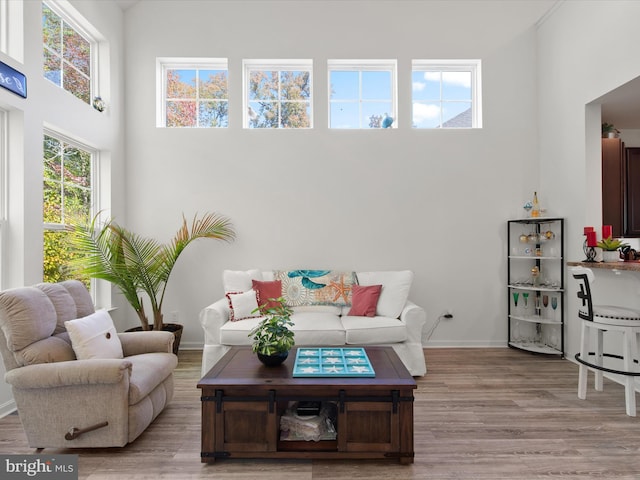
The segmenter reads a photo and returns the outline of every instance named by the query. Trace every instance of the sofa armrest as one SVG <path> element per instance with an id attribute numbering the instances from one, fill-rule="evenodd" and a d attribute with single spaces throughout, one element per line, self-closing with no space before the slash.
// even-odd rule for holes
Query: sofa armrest
<path id="1" fill-rule="evenodd" d="M 129 332 L 117 333 L 121 342 L 124 356 L 126 357 L 140 354 L 158 352 L 169 353 L 173 353 L 173 345 L 175 338 L 173 332 L 163 331 L 140 331 L 136 332 Z"/>
<path id="2" fill-rule="evenodd" d="M 90 359 L 86 360 L 76 360 L 61 362 L 36 364 L 14 369 L 5 374 L 5 380 L 15 388 L 26 389 L 32 389 L 51 388 L 76 385 L 103 384 L 115 384 L 120 382 L 124 379 L 128 379 L 131 373 L 132 363 L 124 359 Z"/>
<path id="3" fill-rule="evenodd" d="M 229 320 L 230 310 L 227 299 L 223 298 L 204 308 L 200 313 L 199 319 L 205 334 L 205 345 L 220 345 L 220 328 Z"/>
<path id="4" fill-rule="evenodd" d="M 411 343 L 422 343 L 422 334 L 426 321 L 426 311 L 421 307 L 410 301 L 407 301 L 400 315 L 399 319 L 406 324 L 407 328 L 408 340 Z"/>

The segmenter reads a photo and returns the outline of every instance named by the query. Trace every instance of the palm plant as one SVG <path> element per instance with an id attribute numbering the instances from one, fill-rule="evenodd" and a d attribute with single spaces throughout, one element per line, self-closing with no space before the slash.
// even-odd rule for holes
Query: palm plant
<path id="1" fill-rule="evenodd" d="M 208 213 L 199 218 L 195 214 L 190 228 L 184 215 L 181 226 L 168 244 L 159 243 L 154 239 L 141 236 L 119 225 L 111 219 L 101 226 L 98 222 L 98 215 L 87 225 L 74 225 L 73 245 L 81 256 L 72 264 L 78 274 L 109 281 L 118 288 L 138 315 L 143 330 L 162 330 L 164 326 L 162 309 L 165 292 L 172 271 L 180 255 L 191 242 L 201 238 L 206 238 L 230 241 L 236 237 L 230 219 L 215 213 Z M 153 326 L 151 328 L 140 293 L 145 293 L 150 302 L 153 318 Z"/>

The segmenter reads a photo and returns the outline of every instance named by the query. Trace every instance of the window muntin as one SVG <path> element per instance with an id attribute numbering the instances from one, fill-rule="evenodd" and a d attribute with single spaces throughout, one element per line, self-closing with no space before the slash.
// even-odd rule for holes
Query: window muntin
<path id="1" fill-rule="evenodd" d="M 379 128 L 383 126 L 384 117 L 397 118 L 396 68 L 396 60 L 365 61 L 331 60 L 328 63 L 330 89 L 329 96 L 329 128 L 335 128 L 356 129 Z M 394 129 L 398 122 L 394 120 L 391 125 Z"/>
<path id="2" fill-rule="evenodd" d="M 412 73 L 412 128 L 481 128 L 480 68 L 480 60 L 442 61 L 413 60 Z"/>
<path id="3" fill-rule="evenodd" d="M 161 117 L 158 126 L 171 127 L 189 127 L 222 128 L 228 127 L 228 71 L 226 59 L 213 59 L 199 63 L 195 63 L 185 60 L 181 63 L 179 59 L 172 61 L 167 61 L 160 59 L 161 66 L 162 84 Z"/>
<path id="4" fill-rule="evenodd" d="M 43 190 L 44 253 L 43 268 L 43 281 L 48 282 L 57 282 L 72 277 L 68 264 L 74 256 L 70 243 L 70 234 L 65 227 L 74 224 L 89 224 L 96 210 L 94 205 L 95 191 L 94 173 L 95 152 L 85 146 L 74 142 L 52 132 L 44 134 L 43 149 L 44 153 L 43 162 L 44 169 Z"/>
<path id="5" fill-rule="evenodd" d="M 93 41 L 83 34 L 77 26 L 73 25 L 56 10 L 43 1 L 42 8 L 42 22 L 44 53 L 44 76 L 53 83 L 76 96 L 87 104 L 91 104 L 92 74 L 92 67 L 91 62 Z"/>
<path id="6" fill-rule="evenodd" d="M 244 65 L 245 110 L 244 121 L 244 128 L 312 128 L 312 62 L 307 60 L 280 62 L 276 61 L 260 62 L 245 60 Z"/>

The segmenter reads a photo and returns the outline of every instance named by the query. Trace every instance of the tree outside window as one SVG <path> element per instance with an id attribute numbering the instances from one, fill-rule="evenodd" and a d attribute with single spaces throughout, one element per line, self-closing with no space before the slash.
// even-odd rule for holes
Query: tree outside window
<path id="1" fill-rule="evenodd" d="M 48 282 L 57 282 L 77 277 L 73 275 L 68 265 L 75 255 L 71 247 L 70 238 L 71 233 L 66 229 L 71 223 L 88 224 L 92 217 L 92 152 L 70 144 L 51 135 L 44 135 L 44 175 L 43 192 L 44 250 L 43 281 Z M 89 279 L 84 279 L 87 284 Z"/>
<path id="2" fill-rule="evenodd" d="M 311 104 L 312 100 L 311 81 L 311 67 L 309 61 L 308 68 L 304 68 L 305 61 L 295 66 L 274 64 L 264 65 L 254 65 L 250 63 L 245 63 L 247 110 L 245 120 L 245 127 L 250 128 L 312 128 L 312 117 Z"/>
<path id="3" fill-rule="evenodd" d="M 42 3 L 42 21 L 44 52 L 44 76 L 53 83 L 76 96 L 76 97 L 89 104 L 91 100 L 91 43 L 85 37 L 45 3 Z"/>

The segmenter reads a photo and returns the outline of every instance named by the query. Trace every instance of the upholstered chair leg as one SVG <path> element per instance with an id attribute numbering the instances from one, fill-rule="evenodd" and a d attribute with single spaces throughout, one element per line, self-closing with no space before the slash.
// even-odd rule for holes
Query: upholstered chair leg
<path id="1" fill-rule="evenodd" d="M 581 363 L 579 367 L 578 398 L 582 399 L 586 399 L 588 368 Z M 589 342 L 589 330 L 584 321 L 583 320 L 581 331 L 581 341 L 580 358 L 584 360 L 588 360 Z"/>

